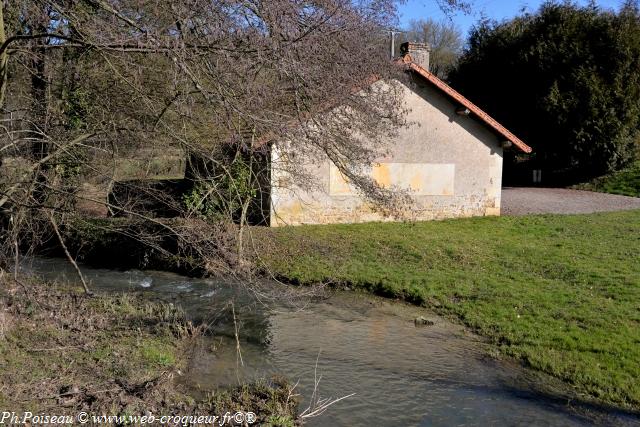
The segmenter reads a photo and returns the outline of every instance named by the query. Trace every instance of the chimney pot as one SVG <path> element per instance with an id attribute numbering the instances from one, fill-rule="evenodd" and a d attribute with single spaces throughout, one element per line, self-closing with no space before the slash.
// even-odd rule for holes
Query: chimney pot
<path id="1" fill-rule="evenodd" d="M 409 42 L 405 42 L 400 47 L 403 58 L 408 59 L 412 62 L 420 66 L 429 72 L 429 65 L 431 47 L 426 43 Z"/>

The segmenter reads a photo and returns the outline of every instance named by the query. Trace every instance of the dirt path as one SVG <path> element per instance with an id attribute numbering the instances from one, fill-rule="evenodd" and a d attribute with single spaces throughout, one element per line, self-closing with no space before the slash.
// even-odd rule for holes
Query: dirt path
<path id="1" fill-rule="evenodd" d="M 577 190 L 546 188 L 504 188 L 502 194 L 502 214 L 509 216 L 550 213 L 563 214 L 572 214 L 615 211 L 621 210 L 640 209 L 640 198 Z"/>

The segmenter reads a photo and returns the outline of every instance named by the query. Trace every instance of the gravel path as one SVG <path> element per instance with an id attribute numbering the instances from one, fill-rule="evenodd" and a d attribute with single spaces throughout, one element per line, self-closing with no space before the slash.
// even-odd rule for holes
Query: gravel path
<path id="1" fill-rule="evenodd" d="M 640 198 L 577 190 L 546 188 L 504 188 L 502 192 L 502 215 L 513 216 L 532 214 L 554 213 L 561 214 L 572 214 L 615 211 L 621 210 L 640 209 Z"/>

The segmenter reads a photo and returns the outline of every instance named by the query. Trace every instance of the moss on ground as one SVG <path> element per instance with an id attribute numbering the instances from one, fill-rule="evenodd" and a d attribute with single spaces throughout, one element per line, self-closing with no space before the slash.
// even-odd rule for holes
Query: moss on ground
<path id="1" fill-rule="evenodd" d="M 555 215 L 467 219 L 409 224 L 393 223 L 375 223 L 356 225 L 309 226 L 272 229 L 253 229 L 261 255 L 271 273 L 293 283 L 306 284 L 321 282 L 345 284 L 379 294 L 430 306 L 443 315 L 456 319 L 491 339 L 502 353 L 573 384 L 579 392 L 622 407 L 640 409 L 640 244 L 640 211 L 586 215 Z"/>
<path id="2" fill-rule="evenodd" d="M 173 381 L 185 368 L 194 341 L 202 330 L 186 321 L 183 313 L 172 305 L 148 300 L 139 295 L 126 294 L 113 296 L 101 295 L 90 297 L 73 290 L 50 284 L 41 284 L 31 280 L 16 283 L 6 275 L 0 276 L 0 407 L 10 411 L 75 415 L 81 410 L 91 414 L 130 415 L 143 415 L 149 412 L 161 415 L 219 415 L 240 410 L 255 412 L 263 425 L 269 425 L 270 420 L 285 420 L 284 425 L 295 424 L 297 402 L 289 397 L 291 388 L 285 380 L 277 379 L 245 385 L 237 389 L 212 393 L 205 399 L 193 399 L 183 388 Z"/>

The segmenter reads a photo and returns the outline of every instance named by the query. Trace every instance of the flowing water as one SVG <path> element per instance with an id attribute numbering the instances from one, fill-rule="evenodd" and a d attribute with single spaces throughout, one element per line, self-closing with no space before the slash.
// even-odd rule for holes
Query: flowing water
<path id="1" fill-rule="evenodd" d="M 229 281 L 190 278 L 171 273 L 150 271 L 117 271 L 82 267 L 94 290 L 113 291 L 138 291 L 181 305 L 192 319 L 212 325 L 212 333 L 199 340 L 187 372 L 179 380 L 195 394 L 274 374 L 283 375 L 293 382 L 299 381 L 297 390 L 303 398 L 301 410 L 308 406 L 317 378 L 316 396 L 338 398 L 355 393 L 352 397 L 338 402 L 319 417 L 310 420 L 308 425 L 327 426 L 362 426 L 563 425 L 640 425 L 640 419 L 635 415 L 610 410 L 569 398 L 566 386 L 551 378 L 487 356 L 491 348 L 479 338 L 423 309 L 352 293 L 338 293 L 300 309 L 280 304 L 258 304 L 242 285 Z M 76 273 L 61 259 L 34 259 L 24 268 L 50 279 L 77 282 Z M 419 315 L 435 320 L 434 326 L 416 327 L 413 321 Z M 235 335 L 237 325 L 244 367 L 238 357 Z M 235 322 L 229 303 L 234 300 Z"/>

